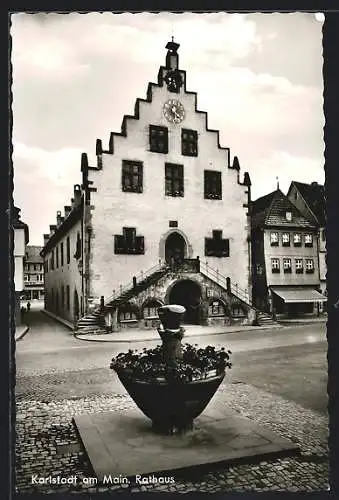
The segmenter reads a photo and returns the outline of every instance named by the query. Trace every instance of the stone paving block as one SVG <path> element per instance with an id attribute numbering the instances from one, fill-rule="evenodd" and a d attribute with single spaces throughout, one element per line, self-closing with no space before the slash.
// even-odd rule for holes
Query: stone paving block
<path id="1" fill-rule="evenodd" d="M 162 473 L 202 466 L 207 464 L 228 463 L 242 459 L 249 459 L 298 453 L 299 448 L 295 444 L 266 429 L 261 428 L 253 421 L 228 408 L 220 397 L 215 397 L 205 411 L 203 417 L 196 419 L 195 429 L 182 436 L 163 436 L 155 434 L 152 430 L 150 421 L 138 409 L 132 409 L 122 415 L 114 412 L 95 413 L 75 416 L 74 421 L 82 442 L 95 473 L 101 482 L 106 475 L 130 477 L 140 474 Z"/>

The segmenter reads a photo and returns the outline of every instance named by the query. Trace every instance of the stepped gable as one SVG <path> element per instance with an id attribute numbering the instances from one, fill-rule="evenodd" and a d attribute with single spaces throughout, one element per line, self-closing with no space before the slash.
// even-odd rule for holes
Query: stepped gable
<path id="1" fill-rule="evenodd" d="M 269 226 L 304 227 L 315 228 L 314 224 L 302 214 L 284 194 L 279 188 L 277 190 L 256 200 L 252 204 L 252 227 L 263 226 Z M 292 221 L 286 220 L 286 212 L 292 212 Z"/>
<path id="2" fill-rule="evenodd" d="M 325 191 L 324 186 L 317 183 L 318 182 L 313 182 L 310 184 L 303 183 L 295 181 L 291 181 L 295 186 L 315 216 L 321 226 L 325 226 Z"/>

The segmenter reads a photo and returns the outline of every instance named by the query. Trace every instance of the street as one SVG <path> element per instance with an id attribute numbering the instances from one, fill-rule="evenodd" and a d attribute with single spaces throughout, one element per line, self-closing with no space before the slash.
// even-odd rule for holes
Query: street
<path id="1" fill-rule="evenodd" d="M 327 425 L 327 398 L 326 323 L 318 323 L 263 330 L 245 331 L 216 335 L 187 337 L 187 342 L 202 345 L 222 345 L 231 350 L 233 365 L 219 389 L 228 407 L 297 444 L 300 448 L 300 456 L 285 457 L 220 467 L 200 474 L 188 471 L 185 477 L 178 476 L 173 486 L 132 486 L 131 491 L 215 492 L 252 491 L 313 491 L 326 489 L 328 481 Z M 81 448 L 71 418 L 77 414 L 107 411 L 127 412 L 135 406 L 109 365 L 111 358 L 119 352 L 134 348 L 150 347 L 156 343 L 147 341 L 126 343 L 86 341 L 76 339 L 69 329 L 44 314 L 35 303 L 25 319 L 31 330 L 16 345 L 16 450 L 17 492 L 68 493 L 72 487 L 32 486 L 32 474 L 43 476 L 62 474 L 66 477 L 74 475 L 80 479 L 93 474 Z M 106 487 L 97 490 L 124 491 L 118 486 Z M 97 489 L 83 486 L 91 494 Z"/>
<path id="2" fill-rule="evenodd" d="M 224 384 L 235 383 L 247 383 L 324 414 L 327 414 L 327 364 L 326 355 L 327 347 L 325 322 L 305 325 L 290 326 L 280 329 L 249 331 L 198 337 L 188 337 L 187 342 L 203 345 L 222 345 L 231 350 L 233 367 L 225 378 Z M 155 346 L 156 342 L 115 343 L 81 341 L 75 338 L 69 329 L 44 314 L 39 310 L 33 308 L 29 314 L 30 331 L 16 344 L 16 363 L 17 377 L 16 394 L 18 398 L 30 396 L 35 399 L 48 401 L 56 399 L 85 397 L 106 394 L 126 394 L 115 373 L 109 369 L 110 359 L 117 354 L 127 350 Z"/>

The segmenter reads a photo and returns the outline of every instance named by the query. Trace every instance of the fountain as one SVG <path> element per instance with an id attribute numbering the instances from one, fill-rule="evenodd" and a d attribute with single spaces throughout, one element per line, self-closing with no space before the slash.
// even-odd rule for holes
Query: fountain
<path id="1" fill-rule="evenodd" d="M 181 325 L 185 310 L 183 306 L 170 304 L 157 309 L 161 324 L 158 331 L 163 344 L 152 349 L 144 349 L 141 353 L 131 350 L 112 359 L 111 368 L 115 370 L 120 380 L 131 397 L 142 412 L 151 420 L 154 431 L 163 434 L 181 434 L 193 429 L 193 420 L 202 413 L 214 395 L 225 376 L 225 368 L 232 368 L 229 360 L 231 352 L 223 348 L 217 349 L 211 346 L 200 348 L 187 343 L 182 345 L 185 330 Z"/>

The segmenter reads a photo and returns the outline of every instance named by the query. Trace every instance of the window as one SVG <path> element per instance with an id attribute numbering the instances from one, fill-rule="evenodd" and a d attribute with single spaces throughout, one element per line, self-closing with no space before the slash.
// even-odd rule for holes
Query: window
<path id="1" fill-rule="evenodd" d="M 114 254 L 144 254 L 144 236 L 136 236 L 136 229 L 132 228 L 124 227 L 122 235 L 115 235 L 114 240 Z"/>
<path id="2" fill-rule="evenodd" d="M 63 285 L 61 288 L 61 308 L 64 309 L 65 305 L 65 290 Z"/>
<path id="3" fill-rule="evenodd" d="M 301 234 L 299 233 L 294 233 L 293 236 L 293 240 L 294 246 L 301 246 Z"/>
<path id="4" fill-rule="evenodd" d="M 69 312 L 70 309 L 70 287 L 68 284 L 66 287 L 66 307 Z"/>
<path id="5" fill-rule="evenodd" d="M 182 128 L 181 135 L 181 139 L 182 155 L 187 156 L 198 156 L 198 136 L 197 132 L 193 130 L 183 129 Z"/>
<path id="6" fill-rule="evenodd" d="M 225 307 L 223 303 L 219 300 L 213 300 L 209 306 L 209 308 L 208 315 L 211 316 L 215 317 L 216 316 L 225 316 Z"/>
<path id="7" fill-rule="evenodd" d="M 24 281 L 28 281 L 28 275 L 24 274 Z"/>
<path id="8" fill-rule="evenodd" d="M 304 239 L 305 247 L 312 247 L 313 245 L 313 238 L 312 234 L 307 233 L 307 234 L 304 235 Z"/>
<path id="9" fill-rule="evenodd" d="M 51 263 L 51 269 L 54 270 L 54 250 L 52 250 Z"/>
<path id="10" fill-rule="evenodd" d="M 40 281 L 43 281 L 43 275 L 40 275 Z"/>
<path id="11" fill-rule="evenodd" d="M 63 267 L 64 263 L 64 244 L 65 243 L 61 242 L 60 247 L 60 255 L 61 263 L 61 267 Z"/>
<path id="12" fill-rule="evenodd" d="M 47 258 L 44 262 L 44 267 L 45 265 L 44 272 L 47 273 L 48 273 L 48 262 Z"/>
<path id="13" fill-rule="evenodd" d="M 295 270 L 297 274 L 302 274 L 303 272 L 303 260 L 300 258 L 296 258 L 295 261 Z"/>
<path id="14" fill-rule="evenodd" d="M 129 321 L 136 321 L 138 320 L 137 311 L 135 307 L 131 304 L 127 303 L 125 304 L 119 308 L 118 314 L 118 318 L 120 322 Z"/>
<path id="15" fill-rule="evenodd" d="M 291 259 L 289 258 L 283 258 L 283 267 L 284 273 L 291 273 Z"/>
<path id="16" fill-rule="evenodd" d="M 66 242 L 66 261 L 68 265 L 70 262 L 70 238 L 68 235 Z"/>
<path id="17" fill-rule="evenodd" d="M 76 247 L 74 257 L 75 259 L 79 259 L 81 256 L 81 239 L 79 231 L 77 234 Z"/>
<path id="18" fill-rule="evenodd" d="M 271 232 L 270 235 L 270 242 L 271 246 L 278 246 L 279 244 L 279 237 L 278 232 Z"/>
<path id="19" fill-rule="evenodd" d="M 240 305 L 234 304 L 236 305 L 232 306 L 232 317 L 245 317 L 246 315 L 245 311 Z"/>
<path id="20" fill-rule="evenodd" d="M 287 221 L 292 221 L 292 212 L 288 211 L 287 211 L 285 215 Z"/>
<path id="21" fill-rule="evenodd" d="M 27 275 L 27 281 L 30 281 L 31 277 L 30 275 Z"/>
<path id="22" fill-rule="evenodd" d="M 150 301 L 146 303 L 146 304 L 143 308 L 143 315 L 144 319 L 153 318 L 158 318 L 158 309 L 161 305 L 161 303 L 156 300 L 150 300 Z"/>
<path id="23" fill-rule="evenodd" d="M 169 221 L 169 227 L 178 227 L 178 221 Z"/>
<path id="24" fill-rule="evenodd" d="M 221 172 L 217 171 L 205 170 L 204 173 L 204 199 L 217 199 L 222 200 L 222 191 Z"/>
<path id="25" fill-rule="evenodd" d="M 222 239 L 222 230 L 212 230 L 212 238 L 205 238 L 205 256 L 224 257 L 229 257 L 230 253 L 229 246 L 229 239 Z"/>
<path id="26" fill-rule="evenodd" d="M 321 237 L 322 241 L 326 241 L 326 230 L 324 229 L 322 229 L 321 233 Z"/>
<path id="27" fill-rule="evenodd" d="M 282 233 L 282 246 L 290 246 L 290 233 Z"/>
<path id="28" fill-rule="evenodd" d="M 150 125 L 149 130 L 150 151 L 154 152 L 168 154 L 168 129 L 165 127 Z"/>
<path id="29" fill-rule="evenodd" d="M 165 193 L 167 196 L 182 197 L 184 196 L 184 178 L 183 165 L 174 164 L 166 163 L 165 166 Z"/>
<path id="30" fill-rule="evenodd" d="M 59 266 L 59 248 L 57 245 L 56 250 L 56 268 L 60 267 Z"/>
<path id="31" fill-rule="evenodd" d="M 309 273 L 314 273 L 314 263 L 313 259 L 305 259 L 305 265 L 306 273 L 311 274 Z"/>
<path id="32" fill-rule="evenodd" d="M 36 268 L 36 264 L 33 265 L 33 269 L 35 272 Z"/>
<path id="33" fill-rule="evenodd" d="M 280 273 L 280 262 L 278 258 L 271 258 L 271 263 L 272 273 Z"/>
<path id="34" fill-rule="evenodd" d="M 143 166 L 142 162 L 135 161 L 123 160 L 122 165 L 122 190 L 126 192 L 143 193 Z"/>
<path id="35" fill-rule="evenodd" d="M 259 275 L 263 275 L 263 265 L 261 264 L 257 264 L 256 267 L 256 274 Z"/>

